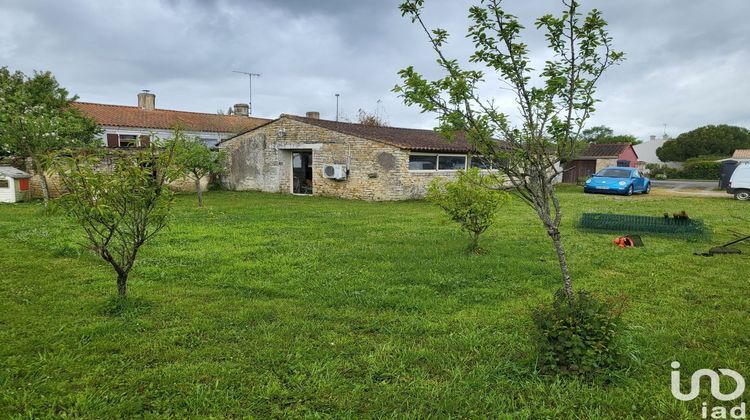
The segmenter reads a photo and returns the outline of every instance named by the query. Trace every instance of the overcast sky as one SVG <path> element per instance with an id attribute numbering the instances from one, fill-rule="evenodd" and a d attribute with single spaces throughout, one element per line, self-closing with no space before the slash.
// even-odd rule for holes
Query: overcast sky
<path id="1" fill-rule="evenodd" d="M 322 118 L 335 119 L 335 93 L 340 93 L 341 117 L 353 119 L 359 108 L 382 115 L 393 126 L 432 128 L 434 118 L 405 106 L 391 90 L 398 81 L 397 70 L 412 65 L 427 75 L 437 76 L 433 57 L 419 28 L 400 16 L 396 0 L 132 0 L 117 2 L 94 0 L 0 0 L 0 65 L 30 73 L 34 70 L 51 70 L 65 87 L 85 101 L 135 106 L 137 92 L 146 88 L 156 93 L 158 108 L 211 112 L 248 100 L 248 80 L 233 69 L 263 74 L 253 81 L 254 116 L 274 118 L 283 113 L 302 114 L 306 111 L 320 111 Z M 699 1 L 695 0 L 583 0 L 584 6 L 602 9 L 617 48 L 627 53 L 627 61 L 609 71 L 601 81 L 598 96 L 602 101 L 590 125 L 608 125 L 623 134 L 633 134 L 643 138 L 666 131 L 673 136 L 701 125 L 725 123 L 750 127 L 750 1 L 744 0 Z M 450 52 L 459 59 L 472 53 L 465 37 L 468 0 L 426 0 L 426 15 L 429 25 L 447 28 L 453 34 Z M 527 28 L 530 47 L 536 58 L 545 55 L 543 39 L 532 28 L 533 19 L 547 12 L 559 10 L 559 0 L 506 0 L 506 9 L 521 17 Z M 501 90 L 488 89 L 487 94 L 504 95 Z"/>

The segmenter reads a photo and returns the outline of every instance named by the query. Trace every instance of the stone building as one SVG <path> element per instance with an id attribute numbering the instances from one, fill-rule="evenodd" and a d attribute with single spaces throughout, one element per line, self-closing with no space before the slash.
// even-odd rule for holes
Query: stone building
<path id="1" fill-rule="evenodd" d="M 472 155 L 472 150 L 463 135 L 456 135 L 452 142 L 432 130 L 371 126 L 318 119 L 320 114 L 311 112 L 305 117 L 287 115 L 221 142 L 218 147 L 226 150 L 228 156 L 227 169 L 222 179 L 225 188 L 233 190 L 253 190 L 281 193 L 329 196 L 378 201 L 415 199 L 423 197 L 428 183 L 437 177 L 454 177 L 457 171 L 468 166 L 489 169 L 480 158 Z"/>

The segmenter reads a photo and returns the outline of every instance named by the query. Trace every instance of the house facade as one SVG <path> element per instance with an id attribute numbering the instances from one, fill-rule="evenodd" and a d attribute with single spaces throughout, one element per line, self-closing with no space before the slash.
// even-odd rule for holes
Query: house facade
<path id="1" fill-rule="evenodd" d="M 160 109 L 156 108 L 156 95 L 150 92 L 145 91 L 138 94 L 137 106 L 128 106 L 81 102 L 76 102 L 72 105 L 97 122 L 102 129 L 101 138 L 102 145 L 111 148 L 147 147 L 152 137 L 169 138 L 174 128 L 179 126 L 188 136 L 200 138 L 208 147 L 213 147 L 221 141 L 238 133 L 246 131 L 270 120 L 248 116 L 249 106 L 246 104 L 235 104 L 231 115 L 225 115 Z"/>
<path id="2" fill-rule="evenodd" d="M 378 127 L 324 120 L 316 113 L 308 113 L 306 117 L 287 115 L 220 143 L 218 147 L 227 151 L 228 161 L 222 183 L 225 188 L 233 190 L 248 190 L 305 195 L 317 195 L 377 201 L 417 199 L 424 197 L 427 185 L 437 177 L 454 178 L 458 170 L 473 166 L 488 169 L 486 165 L 476 156 L 464 137 L 458 134 L 452 142 L 447 140 L 435 131 L 389 127 Z"/>
<path id="3" fill-rule="evenodd" d="M 613 166 L 618 166 L 637 167 L 638 163 L 638 155 L 630 143 L 611 143 L 609 144 L 591 144 L 580 156 L 564 165 L 563 182 L 575 184 L 581 179 L 586 178 L 606 167 Z"/>
<path id="4" fill-rule="evenodd" d="M 174 127 L 179 127 L 187 136 L 200 138 L 208 147 L 213 147 L 224 139 L 266 123 L 271 120 L 248 116 L 249 106 L 246 104 L 235 104 L 231 113 L 227 115 L 160 109 L 156 108 L 156 95 L 145 90 L 137 95 L 137 106 L 129 106 L 82 102 L 75 102 L 71 104 L 97 123 L 102 130 L 101 137 L 101 145 L 108 148 L 119 149 L 147 147 L 154 136 L 164 139 L 171 138 Z M 194 182 L 188 179 L 182 179 L 169 184 L 173 189 L 194 191 Z M 56 177 L 48 174 L 48 187 L 51 197 L 60 195 L 60 187 Z M 31 196 L 41 197 L 40 179 L 35 173 L 30 182 Z M 202 179 L 201 184 L 203 189 L 207 189 L 208 179 Z M 32 165 L 27 164 L 26 168 L 33 173 Z"/>
<path id="5" fill-rule="evenodd" d="M 648 141 L 633 146 L 634 150 L 638 156 L 639 162 L 644 167 L 649 164 L 655 164 L 666 165 L 670 167 L 680 169 L 684 164 L 680 162 L 664 162 L 657 156 L 656 151 L 668 141 L 673 139 L 666 134 L 665 134 L 660 138 L 658 138 L 653 134 Z"/>

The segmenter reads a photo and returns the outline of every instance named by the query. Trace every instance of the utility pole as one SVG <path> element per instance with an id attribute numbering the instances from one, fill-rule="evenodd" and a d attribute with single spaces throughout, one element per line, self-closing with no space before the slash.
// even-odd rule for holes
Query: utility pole
<path id="1" fill-rule="evenodd" d="M 232 71 L 235 73 L 244 74 L 248 76 L 249 82 L 249 91 L 250 95 L 249 100 L 249 115 L 252 115 L 253 108 L 252 99 L 252 78 L 255 77 L 260 77 L 261 75 L 262 74 L 239 71 Z"/>
<path id="2" fill-rule="evenodd" d="M 338 93 L 335 94 L 336 100 L 336 119 L 335 119 L 338 123 L 339 119 L 339 98 L 340 94 Z"/>

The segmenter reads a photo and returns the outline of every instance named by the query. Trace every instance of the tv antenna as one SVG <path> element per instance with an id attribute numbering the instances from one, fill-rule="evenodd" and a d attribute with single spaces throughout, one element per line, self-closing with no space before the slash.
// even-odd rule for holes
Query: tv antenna
<path id="1" fill-rule="evenodd" d="M 252 115 L 253 108 L 252 99 L 252 78 L 255 77 L 260 77 L 261 75 L 262 74 L 240 71 L 232 71 L 235 73 L 247 75 L 249 80 L 249 94 L 250 92 L 249 100 L 249 104 L 248 115 Z"/>

